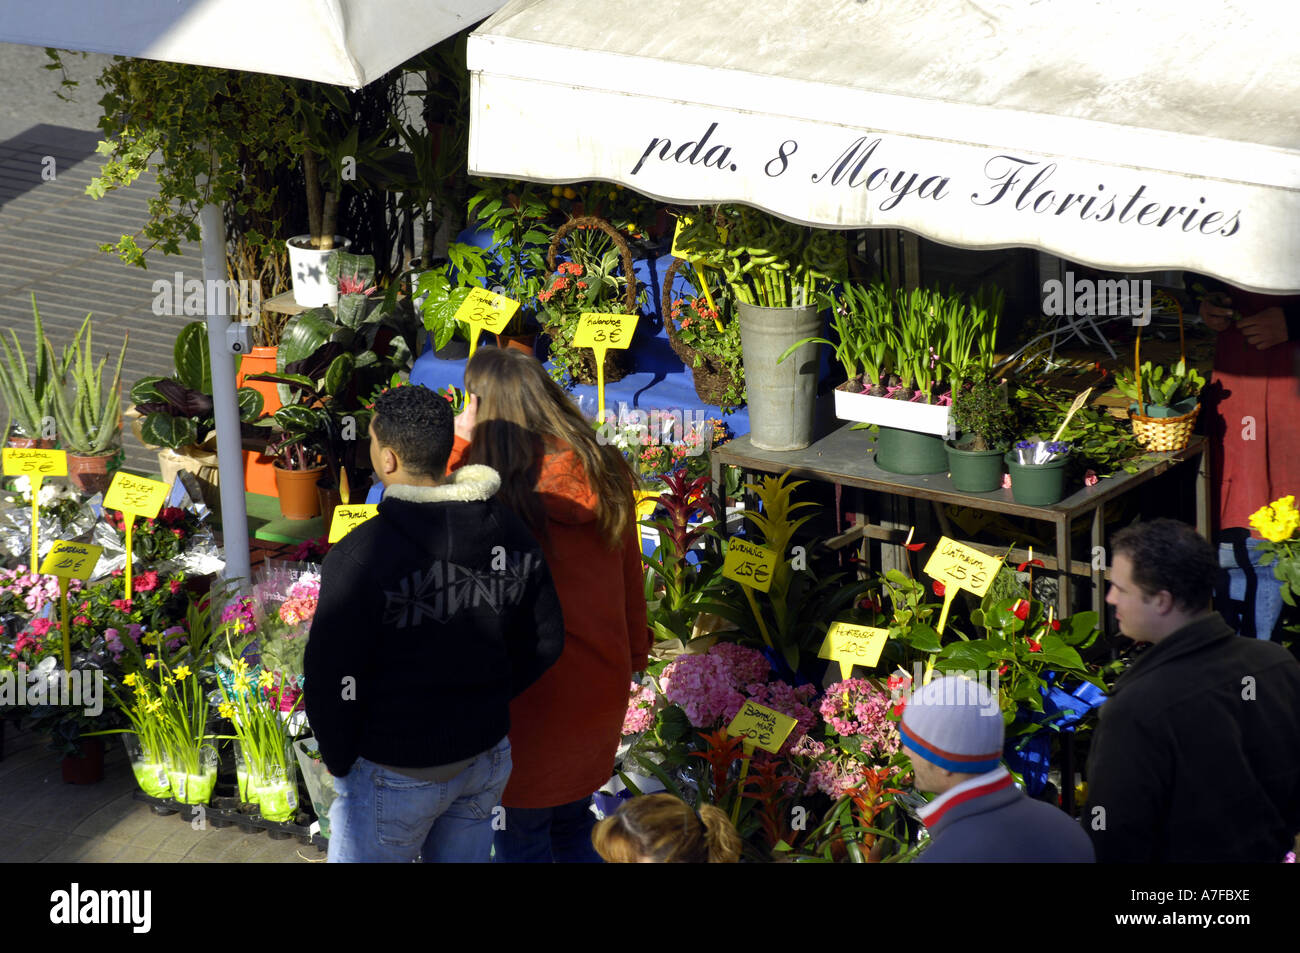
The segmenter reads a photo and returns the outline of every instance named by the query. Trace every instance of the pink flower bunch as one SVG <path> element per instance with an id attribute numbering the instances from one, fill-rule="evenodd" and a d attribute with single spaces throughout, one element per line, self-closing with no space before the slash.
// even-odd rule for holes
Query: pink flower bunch
<path id="1" fill-rule="evenodd" d="M 242 620 L 245 634 L 250 634 L 256 631 L 255 614 L 252 600 L 246 596 L 231 603 L 224 608 L 221 615 L 221 621 L 226 624 L 233 623 L 238 620 Z"/>
<path id="2" fill-rule="evenodd" d="M 299 598 L 290 598 L 281 605 L 279 611 L 279 616 L 282 621 L 290 625 L 308 622 L 313 618 L 317 605 L 317 599 Z"/>
<path id="3" fill-rule="evenodd" d="M 27 572 L 27 566 L 20 565 L 11 570 L 0 569 L 0 593 L 7 592 L 22 600 L 28 612 L 34 614 L 39 612 L 48 604 L 57 602 L 59 598 L 59 586 L 57 577 Z M 79 580 L 71 579 L 69 583 L 69 593 L 80 591 L 83 587 Z"/>
<path id="4" fill-rule="evenodd" d="M 820 791 L 835 800 L 844 796 L 850 789 L 860 787 L 865 778 L 861 765 L 851 761 L 843 764 L 834 760 L 827 760 L 819 763 L 810 774 L 807 782 L 806 793 Z"/>
<path id="5" fill-rule="evenodd" d="M 789 754 L 798 738 L 812 731 L 816 726 L 817 716 L 806 704 L 816 693 L 816 687 L 812 685 L 792 686 L 783 681 L 778 680 L 764 684 L 751 684 L 746 688 L 749 698 L 761 705 L 796 719 L 798 723 L 787 738 L 780 751 L 784 756 Z"/>
<path id="6" fill-rule="evenodd" d="M 644 732 L 654 725 L 656 694 L 652 685 L 642 686 L 632 681 L 628 705 L 621 733 L 625 736 Z"/>
<path id="7" fill-rule="evenodd" d="M 718 642 L 709 651 L 708 655 L 722 659 L 729 668 L 737 684 L 746 684 L 766 681 L 770 672 L 770 665 L 767 659 L 761 652 L 730 642 Z"/>
<path id="8" fill-rule="evenodd" d="M 320 578 L 314 574 L 303 578 L 293 584 L 289 589 L 287 594 L 289 599 L 304 600 L 318 600 L 320 591 Z"/>
<path id="9" fill-rule="evenodd" d="M 682 655 L 663 670 L 660 679 L 661 689 L 666 699 L 682 708 L 691 724 L 698 728 L 712 727 L 720 720 L 730 720 L 739 711 L 745 700 L 726 660 L 718 655 Z"/>
<path id="10" fill-rule="evenodd" d="M 826 745 L 814 739 L 809 735 L 805 734 L 800 736 L 791 749 L 790 754 L 802 757 L 819 758 L 826 752 Z"/>
<path id="11" fill-rule="evenodd" d="M 874 747 L 877 756 L 887 756 L 897 751 L 900 743 L 896 725 L 887 718 L 891 705 L 891 697 L 880 691 L 865 679 L 852 678 L 834 684 L 828 688 L 820 704 L 820 713 L 830 727 L 841 736 L 861 736 L 863 753 L 870 753 Z"/>

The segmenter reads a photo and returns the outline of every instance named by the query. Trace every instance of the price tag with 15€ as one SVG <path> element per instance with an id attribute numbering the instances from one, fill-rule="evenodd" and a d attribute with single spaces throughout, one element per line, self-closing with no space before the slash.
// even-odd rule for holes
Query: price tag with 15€
<path id="1" fill-rule="evenodd" d="M 728 541 L 728 548 L 724 559 L 723 576 L 751 588 L 764 592 L 769 591 L 778 556 L 773 550 L 747 542 L 738 538 L 733 538 Z"/>
<path id="2" fill-rule="evenodd" d="M 941 634 L 952 601 L 958 589 L 964 589 L 977 596 L 984 596 L 1001 566 L 1002 557 L 987 554 L 945 536 L 941 538 L 924 569 L 925 573 L 944 585 L 944 603 L 937 629 Z"/>

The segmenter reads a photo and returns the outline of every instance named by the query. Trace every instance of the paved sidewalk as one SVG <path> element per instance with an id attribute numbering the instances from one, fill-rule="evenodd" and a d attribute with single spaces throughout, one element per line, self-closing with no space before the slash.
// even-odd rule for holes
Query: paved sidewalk
<path id="1" fill-rule="evenodd" d="M 272 840 L 266 832 L 248 833 L 236 828 L 195 830 L 178 815 L 156 816 L 148 806 L 132 799 L 135 783 L 121 742 L 107 738 L 104 781 L 91 785 L 66 784 L 61 779 L 60 755 L 47 749 L 44 737 L 30 731 L 17 734 L 12 724 L 5 725 L 4 759 L 0 763 L 0 863 L 58 862 L 115 863 L 214 863 L 247 862 L 286 863 L 325 862 L 325 853 L 295 840 Z"/>

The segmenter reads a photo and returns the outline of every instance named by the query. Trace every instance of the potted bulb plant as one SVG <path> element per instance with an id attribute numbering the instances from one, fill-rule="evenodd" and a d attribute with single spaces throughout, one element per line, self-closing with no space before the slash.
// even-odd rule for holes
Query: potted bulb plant
<path id="1" fill-rule="evenodd" d="M 1014 433 L 1017 414 L 1008 406 L 1005 387 L 985 377 L 963 383 L 954 393 L 951 416 L 959 437 L 946 443 L 950 477 L 955 488 L 964 492 L 983 493 L 998 490 L 1002 482 L 1003 456 Z"/>
<path id="2" fill-rule="evenodd" d="M 91 494 L 107 490 L 114 470 L 113 460 L 120 451 L 120 437 L 122 418 L 120 405 L 121 371 L 129 337 L 125 334 L 110 383 L 105 387 L 104 374 L 109 355 L 94 364 L 91 317 L 88 313 L 73 341 L 64 351 L 63 357 L 72 390 L 71 396 L 63 386 L 54 389 L 54 408 L 60 440 L 68 455 L 68 475 L 72 483 L 84 492 Z"/>

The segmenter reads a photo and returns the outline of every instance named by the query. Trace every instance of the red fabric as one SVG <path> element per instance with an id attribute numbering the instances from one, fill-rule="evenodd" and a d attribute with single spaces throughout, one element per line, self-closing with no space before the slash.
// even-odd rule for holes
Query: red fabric
<path id="1" fill-rule="evenodd" d="M 1211 479 L 1218 530 L 1249 527 L 1249 515 L 1281 496 L 1300 492 L 1300 442 L 1295 433 L 1300 420 L 1300 395 L 1295 374 L 1295 354 L 1300 342 L 1289 341 L 1261 350 L 1248 343 L 1234 324 L 1218 334 L 1214 370 L 1203 404 L 1212 446 Z M 1250 317 L 1268 307 L 1281 306 L 1297 299 L 1232 291 L 1233 304 L 1243 317 Z"/>
<path id="2" fill-rule="evenodd" d="M 575 454 L 568 448 L 545 457 L 536 488 L 547 510 L 549 539 L 541 544 L 559 596 L 565 622 L 565 645 L 559 661 L 510 705 L 513 770 L 501 801 L 509 808 L 555 807 L 589 796 L 610 778 L 628 702 L 632 672 L 645 668 L 649 646 L 639 533 L 633 524 L 620 547 L 611 550 L 596 528 L 595 497 Z M 463 464 L 470 444 L 457 437 L 449 462 L 449 471 Z"/>

